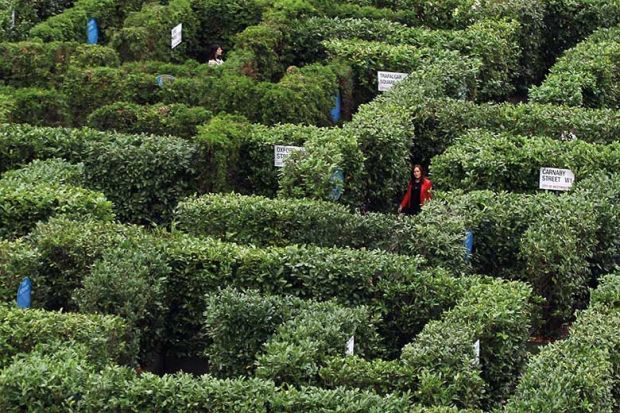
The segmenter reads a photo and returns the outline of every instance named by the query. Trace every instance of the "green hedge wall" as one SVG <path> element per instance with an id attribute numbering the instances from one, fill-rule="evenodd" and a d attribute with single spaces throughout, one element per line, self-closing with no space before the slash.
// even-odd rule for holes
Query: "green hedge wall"
<path id="1" fill-rule="evenodd" d="M 578 411 L 584 409 L 603 412 L 617 411 L 620 406 L 619 402 L 620 390 L 620 358 L 618 352 L 620 341 L 617 331 L 620 325 L 618 274 L 606 276 L 598 289 L 592 292 L 592 308 L 578 314 L 567 339 L 548 345 L 529 362 L 518 385 L 515 395 L 504 408 L 505 412 L 538 411 Z"/>
<path id="2" fill-rule="evenodd" d="M 582 180 L 588 177 L 617 171 L 620 166 L 620 144 L 598 145 L 576 140 L 562 142 L 556 139 L 544 137 L 530 137 L 508 134 L 500 134 L 479 130 L 475 130 L 466 133 L 455 141 L 444 153 L 432 158 L 431 169 L 433 182 L 436 187 L 447 190 L 460 189 L 468 191 L 480 189 L 501 190 L 520 192 L 537 190 L 539 186 L 539 172 L 542 167 L 566 168 L 573 171 L 576 180 Z"/>
<path id="3" fill-rule="evenodd" d="M 47 18 L 60 13 L 73 4 L 73 0 L 2 0 L 0 3 L 0 41 L 20 41 L 25 39 L 30 29 L 36 24 L 47 19 Z M 13 25 L 13 12 L 15 12 L 15 20 Z"/>
<path id="4" fill-rule="evenodd" d="M 514 90 L 513 81 L 520 71 L 519 64 L 520 51 L 517 36 L 519 28 L 517 22 L 495 21 L 484 21 L 478 22 L 461 31 L 437 30 L 413 28 L 387 21 L 373 20 L 312 18 L 292 28 L 294 43 L 284 52 L 296 57 L 301 55 L 302 62 L 312 62 L 327 57 L 326 48 L 321 42 L 325 40 L 337 40 L 352 41 L 351 54 L 345 54 L 346 58 L 358 59 L 350 55 L 355 52 L 355 39 L 380 42 L 390 45 L 408 45 L 421 48 L 428 47 L 438 50 L 456 50 L 469 57 L 478 58 L 482 61 L 480 97 L 484 99 L 505 97 Z M 344 42 L 334 49 L 332 42 L 327 44 L 327 48 L 339 55 L 338 51 L 344 51 Z M 372 57 L 373 67 L 387 56 Z M 387 58 L 389 62 L 398 65 L 394 58 Z M 363 59 L 362 50 L 357 50 L 357 54 Z M 385 53 L 398 53 L 400 48 Z M 367 48 L 375 43 L 367 43 Z M 383 69 L 390 70 L 389 66 Z"/>
<path id="5" fill-rule="evenodd" d="M 254 412 L 345 411 L 355 413 L 374 411 L 402 413 L 458 413 L 456 409 L 442 408 L 432 409 L 412 408 L 406 398 L 394 396 L 383 397 L 367 392 L 352 390 L 326 390 L 310 387 L 299 389 L 284 389 L 276 387 L 273 382 L 255 379 L 249 380 L 218 380 L 207 375 L 197 378 L 186 374 L 158 376 L 148 373 L 139 375 L 126 368 L 115 366 L 100 368 L 88 362 L 83 353 L 74 349 L 67 349 L 54 355 L 37 352 L 27 355 L 0 373 L 0 388 L 4 396 L 0 401 L 0 408 L 7 412 L 17 412 L 35 405 L 50 412 L 74 409 L 85 412 L 109 412 L 121 410 L 142 411 L 171 411 L 204 412 L 207 405 L 210 412 L 228 412 L 232 407 L 235 411 L 247 413 Z"/>
<path id="6" fill-rule="evenodd" d="M 585 40 L 563 54 L 554 65 L 543 83 L 530 89 L 530 97 L 533 102 L 559 104 L 573 106 L 580 106 L 596 108 L 620 108 L 620 92 L 617 86 L 619 78 L 617 74 L 620 63 L 620 29 L 604 29 L 595 33 Z"/>
<path id="7" fill-rule="evenodd" d="M 449 212 L 445 209 L 440 222 L 435 221 L 433 217 L 443 209 L 425 208 L 421 215 L 414 217 L 400 217 L 374 213 L 365 214 L 353 213 L 343 207 L 331 203 L 306 200 L 270 199 L 256 196 L 226 195 L 213 194 L 188 199 L 179 203 L 175 213 L 176 227 L 196 236 L 212 236 L 227 241 L 258 245 L 315 244 L 313 245 L 377 249 L 409 255 L 422 255 L 431 266 L 439 265 L 459 270 L 466 269 L 463 241 L 465 234 L 463 223 L 457 216 L 448 217 Z"/>
<path id="8" fill-rule="evenodd" d="M 111 36 L 112 32 L 118 28 L 127 14 L 139 8 L 144 1 L 140 0 L 121 1 L 113 0 L 76 0 L 72 7 L 32 27 L 29 34 L 30 39 L 39 39 L 45 42 L 58 41 L 75 41 L 82 42 L 86 40 L 86 27 L 88 18 L 96 18 L 100 33 L 100 43 L 106 43 Z"/>
<path id="9" fill-rule="evenodd" d="M 507 396 L 526 357 L 526 343 L 529 337 L 529 329 L 536 312 L 532 304 L 535 300 L 530 287 L 522 283 L 479 278 L 469 280 L 470 286 L 456 306 L 445 313 L 440 320 L 430 321 L 413 341 L 403 348 L 401 360 L 388 361 L 377 359 L 367 361 L 357 357 L 331 357 L 320 372 L 324 385 L 331 387 L 345 386 L 366 389 L 373 389 L 381 394 L 400 393 L 412 393 L 416 402 L 428 405 L 452 405 L 472 407 L 483 406 L 487 408 L 503 400 Z M 480 339 L 480 359 L 476 359 L 474 345 Z"/>
<path id="10" fill-rule="evenodd" d="M 59 84 L 70 67 L 84 68 L 89 67 L 104 66 L 119 67 L 119 58 L 116 52 L 112 49 L 104 46 L 81 44 L 77 42 L 53 42 L 49 43 L 33 42 L 20 42 L 14 43 L 2 42 L 0 46 L 0 80 L 5 84 L 17 87 L 37 86 L 49 89 Z"/>
<path id="11" fill-rule="evenodd" d="M 220 377 L 252 376 L 255 369 L 255 360 L 263 345 L 276 331 L 277 327 L 285 321 L 291 319 L 307 306 L 308 302 L 297 298 L 288 296 L 266 295 L 254 290 L 239 291 L 233 288 L 228 287 L 221 290 L 207 294 L 207 303 L 205 313 L 204 331 L 211 341 L 204 353 L 209 360 L 210 374 Z"/>
<path id="12" fill-rule="evenodd" d="M 165 3 L 145 3 L 139 12 L 129 13 L 122 26 L 119 30 L 115 30 L 110 39 L 110 45 L 118 51 L 123 61 L 146 60 L 154 60 L 170 62 L 182 62 L 189 57 L 193 48 L 199 44 L 197 35 L 201 28 L 192 8 L 192 0 L 170 0 Z M 172 50 L 171 46 L 171 31 L 177 24 L 182 24 L 182 42 Z"/>
<path id="13" fill-rule="evenodd" d="M 279 326 L 275 334 L 264 344 L 263 351 L 257 358 L 256 377 L 273 380 L 276 384 L 296 386 L 320 384 L 320 379 L 318 374 L 320 367 L 328 356 L 345 353 L 347 341 L 353 336 L 355 341 L 354 352 L 367 357 L 375 355 L 380 351 L 379 338 L 375 328 L 375 322 L 367 307 L 346 308 L 330 302 L 314 303 L 301 310 L 299 314 Z"/>
<path id="14" fill-rule="evenodd" d="M 13 168 L 34 159 L 43 159 L 57 157 L 84 164 L 85 178 L 85 186 L 103 192 L 109 200 L 114 203 L 116 215 L 120 220 L 139 223 L 168 221 L 170 213 L 180 198 L 187 196 L 194 187 L 199 161 L 198 147 L 178 138 L 141 135 L 127 135 L 101 132 L 85 129 L 40 128 L 23 125 L 0 125 L 0 157 L 4 168 Z"/>
<path id="15" fill-rule="evenodd" d="M 7 123 L 26 123 L 38 126 L 70 126 L 70 111 L 64 95 L 54 90 L 35 88 L 25 88 L 13 89 L 7 87 L 0 89 L 0 95 L 4 102 L 5 111 L 1 115 L 0 122 Z"/>
<path id="16" fill-rule="evenodd" d="M 41 168 L 37 168 L 32 176 L 28 176 L 28 166 L 23 170 L 0 180 L 0 238 L 13 238 L 27 234 L 38 222 L 60 214 L 76 218 L 85 218 L 98 219 L 106 221 L 114 219 L 114 214 L 111 202 L 106 199 L 102 193 L 89 190 L 80 187 L 62 183 L 49 176 L 40 181 L 36 178 L 50 172 L 54 173 L 58 169 L 53 167 L 41 174 Z M 25 175 L 26 179 L 22 180 L 20 175 Z M 73 170 L 67 173 L 72 174 Z"/>
<path id="17" fill-rule="evenodd" d="M 192 107 L 182 104 L 159 104 L 146 106 L 124 102 L 118 102 L 98 108 L 88 116 L 87 126 L 100 130 L 113 130 L 118 132 L 132 134 L 145 133 L 159 135 L 172 135 L 190 139 L 197 134 L 197 126 L 207 122 L 213 116 L 209 111 L 201 107 Z"/>
<path id="18" fill-rule="evenodd" d="M 135 359 L 136 354 L 130 352 L 130 344 L 127 339 L 125 322 L 120 318 L 107 315 L 91 314 L 72 314 L 34 309 L 23 310 L 3 304 L 0 308 L 0 330 L 2 334 L 0 341 L 0 367 L 5 368 L 10 365 L 14 356 L 30 352 L 38 346 L 53 344 L 57 342 L 76 344 L 84 346 L 92 358 L 102 364 L 113 362 L 128 363 Z"/>
<path id="19" fill-rule="evenodd" d="M 142 304 L 162 307 L 156 312 L 134 311 L 133 320 L 140 323 L 150 317 L 157 321 L 160 312 L 165 316 L 165 344 L 169 353 L 181 355 L 199 355 L 209 346 L 211 340 L 201 333 L 206 307 L 205 295 L 225 286 L 256 289 L 267 294 L 290 294 L 306 299 L 328 300 L 334 298 L 345 305 L 368 305 L 385 317 L 379 328 L 390 351 L 396 351 L 419 331 L 429 319 L 436 318 L 462 294 L 463 286 L 445 270 L 421 270 L 420 259 L 373 251 L 310 247 L 251 248 L 213 241 L 207 241 L 180 234 L 154 237 L 142 233 L 133 228 L 110 223 L 94 222 L 83 223 L 55 219 L 44 225 L 39 225 L 30 236 L 30 248 L 24 248 L 22 243 L 2 245 L 0 267 L 7 270 L 7 278 L 1 291 L 16 291 L 21 268 L 30 271 L 36 293 L 34 297 L 36 305 L 51 308 L 75 309 L 79 305 L 92 303 L 102 310 L 116 309 L 120 311 Z M 118 279 L 128 273 L 142 274 L 129 284 Z M 147 323 L 154 335 L 144 337 L 157 337 L 157 323 Z M 141 301 L 132 296 L 135 288 L 141 291 Z M 126 252 L 114 250 L 112 246 L 118 246 Z M 144 286 L 142 280 L 153 280 Z"/>

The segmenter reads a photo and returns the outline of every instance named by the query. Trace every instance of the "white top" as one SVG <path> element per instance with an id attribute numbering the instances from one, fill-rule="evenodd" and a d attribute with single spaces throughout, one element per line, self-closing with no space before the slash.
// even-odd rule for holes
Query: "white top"
<path id="1" fill-rule="evenodd" d="M 215 59 L 212 59 L 208 61 L 208 65 L 211 66 L 215 66 L 223 64 L 223 60 L 219 58 Z"/>

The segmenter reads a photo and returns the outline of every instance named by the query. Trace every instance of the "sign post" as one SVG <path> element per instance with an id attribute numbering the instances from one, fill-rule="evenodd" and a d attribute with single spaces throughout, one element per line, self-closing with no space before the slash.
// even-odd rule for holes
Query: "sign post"
<path id="1" fill-rule="evenodd" d="M 171 48 L 173 49 L 177 46 L 182 42 L 182 23 L 180 23 L 180 24 L 174 27 L 171 31 Z"/>
<path id="2" fill-rule="evenodd" d="M 408 73 L 390 72 L 382 71 L 378 71 L 377 76 L 378 74 L 378 90 L 384 92 L 382 91 L 387 91 L 391 89 L 395 84 L 403 80 L 408 77 Z"/>
<path id="3" fill-rule="evenodd" d="M 568 169 L 544 167 L 540 168 L 539 181 L 539 189 L 542 189 L 558 191 L 567 191 L 572 188 L 575 178 L 573 172 Z"/>

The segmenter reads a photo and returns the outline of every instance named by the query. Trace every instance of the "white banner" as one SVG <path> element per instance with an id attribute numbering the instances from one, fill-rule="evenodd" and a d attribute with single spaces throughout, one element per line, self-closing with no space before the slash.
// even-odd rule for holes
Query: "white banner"
<path id="1" fill-rule="evenodd" d="M 346 345 L 345 351 L 345 355 L 350 356 L 354 355 L 354 336 L 351 336 L 347 342 Z"/>
<path id="2" fill-rule="evenodd" d="M 177 46 L 182 42 L 182 23 L 174 27 L 171 31 L 171 48 L 173 49 Z"/>
<path id="3" fill-rule="evenodd" d="M 403 80 L 408 77 L 408 73 L 388 72 L 382 71 L 378 71 L 378 91 L 385 91 L 389 90 L 397 83 Z"/>
<path id="4" fill-rule="evenodd" d="M 543 167 L 540 168 L 539 183 L 539 188 L 542 189 L 560 191 L 567 191 L 571 189 L 575 179 L 573 172 L 571 170 L 565 169 Z"/>

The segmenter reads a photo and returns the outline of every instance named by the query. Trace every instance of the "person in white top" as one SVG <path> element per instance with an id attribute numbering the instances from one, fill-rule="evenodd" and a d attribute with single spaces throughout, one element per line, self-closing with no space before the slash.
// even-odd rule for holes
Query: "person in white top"
<path id="1" fill-rule="evenodd" d="M 212 47 L 209 57 L 208 64 L 210 66 L 215 66 L 223 64 L 223 60 L 222 57 L 223 53 L 223 49 L 218 45 L 216 45 Z"/>

